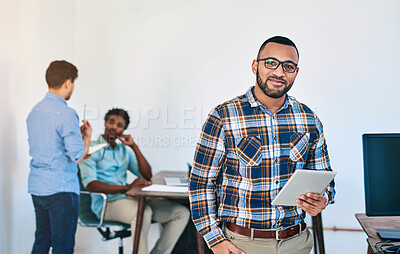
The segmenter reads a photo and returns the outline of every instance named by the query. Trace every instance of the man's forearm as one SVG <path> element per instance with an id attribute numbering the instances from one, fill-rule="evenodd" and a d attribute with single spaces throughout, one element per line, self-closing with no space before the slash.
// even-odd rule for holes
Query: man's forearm
<path id="1" fill-rule="evenodd" d="M 107 194 L 111 194 L 124 193 L 129 190 L 129 186 L 119 185 L 105 183 L 97 180 L 91 182 L 87 185 L 86 190 L 90 192 L 98 192 Z"/>
<path id="2" fill-rule="evenodd" d="M 84 160 L 88 158 L 89 157 L 88 154 L 90 146 L 91 138 L 91 136 L 83 136 L 82 139 L 84 144 L 85 150 L 85 152 L 83 156 L 77 161 L 75 162 L 78 163 L 79 163 Z"/>
<path id="3" fill-rule="evenodd" d="M 140 173 L 145 179 L 150 180 L 152 176 L 151 167 L 142 153 L 136 144 L 134 144 L 130 146 L 131 148 L 134 152 L 136 156 Z"/>
<path id="4" fill-rule="evenodd" d="M 189 186 L 189 197 L 191 205 L 192 218 L 195 226 L 198 231 L 202 234 L 208 246 L 211 247 L 225 240 L 222 230 L 218 227 L 217 220 L 218 215 L 216 210 L 207 208 L 212 208 L 217 207 L 215 196 L 215 187 L 209 189 L 210 186 L 206 182 L 202 181 L 205 180 L 192 172 L 190 175 Z"/>

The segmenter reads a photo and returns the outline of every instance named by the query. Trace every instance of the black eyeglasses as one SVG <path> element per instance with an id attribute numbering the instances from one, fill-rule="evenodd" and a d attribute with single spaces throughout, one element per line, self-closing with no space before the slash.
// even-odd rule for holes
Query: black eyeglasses
<path id="1" fill-rule="evenodd" d="M 282 62 L 274 58 L 265 58 L 261 59 L 257 59 L 257 61 L 264 61 L 264 64 L 267 69 L 271 69 L 273 70 L 277 69 L 282 63 L 283 70 L 288 73 L 293 73 L 295 72 L 297 68 L 297 64 L 291 61 L 286 61 Z"/>

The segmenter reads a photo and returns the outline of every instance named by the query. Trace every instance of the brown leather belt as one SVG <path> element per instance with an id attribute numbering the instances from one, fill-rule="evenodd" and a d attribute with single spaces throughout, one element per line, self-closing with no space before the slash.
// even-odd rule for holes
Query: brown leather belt
<path id="1" fill-rule="evenodd" d="M 267 230 L 269 231 L 261 230 L 253 230 L 253 236 L 251 236 L 251 233 L 252 229 L 242 227 L 230 222 L 226 223 L 226 227 L 231 231 L 241 235 L 256 238 L 274 238 L 278 240 L 288 238 L 300 233 L 306 228 L 306 223 L 302 221 L 302 222 L 298 224 L 291 227 L 286 228 L 285 230 Z"/>

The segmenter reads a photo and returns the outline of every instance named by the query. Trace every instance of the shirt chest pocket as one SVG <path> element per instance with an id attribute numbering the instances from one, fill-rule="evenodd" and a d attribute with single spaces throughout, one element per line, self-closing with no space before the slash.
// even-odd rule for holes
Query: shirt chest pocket
<path id="1" fill-rule="evenodd" d="M 307 156 L 308 146 L 309 148 L 310 133 L 302 133 L 294 132 L 291 134 L 290 141 L 290 159 L 293 161 L 305 161 Z"/>
<path id="2" fill-rule="evenodd" d="M 238 157 L 241 162 L 242 163 L 248 166 L 254 166 L 259 165 L 262 159 L 262 145 L 261 140 L 259 136 L 250 136 L 242 138 L 238 138 L 235 140 L 236 146 L 236 153 Z"/>

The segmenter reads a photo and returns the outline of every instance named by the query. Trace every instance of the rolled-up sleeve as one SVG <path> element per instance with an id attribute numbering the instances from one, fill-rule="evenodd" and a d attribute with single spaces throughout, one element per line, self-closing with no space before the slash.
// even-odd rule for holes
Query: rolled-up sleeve
<path id="1" fill-rule="evenodd" d="M 226 239 L 225 238 L 219 226 L 217 215 L 217 209 L 215 189 L 215 181 L 221 169 L 221 165 L 225 156 L 225 149 L 224 142 L 225 138 L 222 126 L 222 122 L 217 111 L 214 110 L 208 117 L 204 125 L 197 145 L 192 169 L 189 181 L 189 189 L 192 217 L 195 225 L 197 229 L 202 235 L 210 248 Z"/>
<path id="2" fill-rule="evenodd" d="M 58 118 L 58 124 L 57 128 L 60 135 L 64 139 L 65 150 L 66 156 L 75 162 L 81 159 L 85 152 L 85 147 L 82 139 L 82 135 L 79 126 L 79 118 L 76 112 L 72 109 L 67 107 L 66 109 L 61 112 Z"/>
<path id="3" fill-rule="evenodd" d="M 94 153 L 91 157 L 79 163 L 79 167 L 81 179 L 83 186 L 86 188 L 89 183 L 93 181 L 97 180 L 97 174 L 96 163 L 97 165 L 96 158 L 98 153 Z"/>

